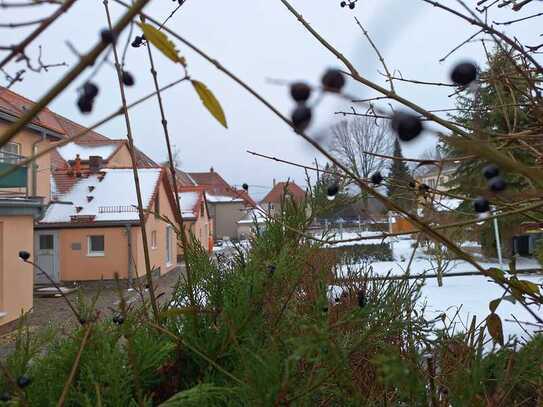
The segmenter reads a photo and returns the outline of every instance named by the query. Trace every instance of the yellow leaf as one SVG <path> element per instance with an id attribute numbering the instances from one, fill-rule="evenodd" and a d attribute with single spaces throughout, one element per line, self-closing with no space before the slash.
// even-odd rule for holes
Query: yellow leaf
<path id="1" fill-rule="evenodd" d="M 539 294 L 539 286 L 536 284 L 530 281 L 526 280 L 519 280 L 519 284 L 520 282 L 524 289 L 524 290 L 526 293 L 535 295 Z"/>
<path id="2" fill-rule="evenodd" d="M 496 310 L 501 301 L 501 299 L 493 299 L 489 304 L 489 308 L 492 313 L 494 313 Z"/>
<path id="3" fill-rule="evenodd" d="M 491 313 L 487 318 L 487 328 L 492 338 L 497 342 L 503 346 L 504 342 L 502 323 L 500 318 L 496 313 Z"/>
<path id="4" fill-rule="evenodd" d="M 486 274 L 494 280 L 498 282 L 502 283 L 506 281 L 505 274 L 503 271 L 497 268 L 489 268 L 486 272 Z"/>
<path id="5" fill-rule="evenodd" d="M 228 128 L 225 115 L 223 110 L 219 102 L 213 94 L 207 87 L 204 83 L 196 80 L 192 80 L 193 85 L 202 102 L 208 111 L 226 128 Z"/>
<path id="6" fill-rule="evenodd" d="M 138 24 L 142 30 L 146 40 L 153 44 L 156 47 L 167 57 L 173 61 L 180 64 L 185 65 L 186 63 L 184 57 L 179 56 L 178 52 L 175 47 L 172 41 L 170 41 L 166 35 L 151 25 L 146 23 L 138 23 Z"/>

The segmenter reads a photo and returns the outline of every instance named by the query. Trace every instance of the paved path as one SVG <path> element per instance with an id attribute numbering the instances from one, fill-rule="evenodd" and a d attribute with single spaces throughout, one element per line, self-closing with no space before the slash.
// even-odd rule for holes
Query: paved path
<path id="1" fill-rule="evenodd" d="M 69 333 L 78 323 L 68 305 L 62 297 L 54 297 L 46 298 L 34 297 L 34 308 L 28 318 L 28 323 L 31 330 L 35 330 L 50 325 Z M 101 318 L 111 316 L 113 310 L 118 309 L 117 305 L 119 298 L 115 282 L 108 281 L 106 282 L 101 282 L 83 283 L 80 287 L 80 291 L 88 303 L 99 293 L 96 308 L 100 313 Z M 181 266 L 175 270 L 161 277 L 155 281 L 157 295 L 164 292 L 159 301 L 164 301 L 170 298 L 174 286 L 181 275 L 185 267 Z M 0 359 L 4 359 L 14 348 L 14 343 L 16 332 L 11 332 L 0 337 Z M 128 298 L 140 296 L 135 290 L 128 292 L 125 288 L 123 291 Z M 77 302 L 77 291 L 68 295 L 72 303 Z"/>

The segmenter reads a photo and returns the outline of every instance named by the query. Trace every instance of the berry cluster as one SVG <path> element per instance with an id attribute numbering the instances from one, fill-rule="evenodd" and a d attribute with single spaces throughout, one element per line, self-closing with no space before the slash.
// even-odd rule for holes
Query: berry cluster
<path id="1" fill-rule="evenodd" d="M 145 36 L 143 34 L 140 36 L 136 36 L 132 42 L 131 45 L 132 47 L 137 48 L 143 45 L 145 40 Z"/>
<path id="2" fill-rule="evenodd" d="M 91 112 L 93 107 L 94 101 L 99 92 L 99 89 L 97 85 L 89 81 L 80 88 L 81 93 L 77 101 L 77 105 L 79 109 L 82 113 L 86 114 Z"/>
<path id="3" fill-rule="evenodd" d="M 311 87 L 307 84 L 303 82 L 294 82 L 290 88 L 290 95 L 297 104 L 291 115 L 291 119 L 293 126 L 297 131 L 302 132 L 307 128 L 310 123 L 312 116 L 312 109 L 306 104 L 311 95 Z M 336 93 L 339 93 L 345 84 L 345 79 L 343 73 L 336 69 L 328 69 L 321 78 L 321 83 L 324 91 Z"/>
<path id="4" fill-rule="evenodd" d="M 498 167 L 493 164 L 489 164 L 483 168 L 483 175 L 488 181 L 487 183 L 488 187 L 492 192 L 497 193 L 501 192 L 505 190 L 507 186 L 506 182 L 500 175 L 500 171 Z M 473 206 L 476 212 L 482 213 L 486 212 L 490 210 L 490 205 L 487 199 L 483 197 L 479 197 L 474 200 Z"/>
<path id="5" fill-rule="evenodd" d="M 351 9 L 351 10 L 355 8 L 355 5 L 358 0 L 350 0 L 346 1 L 341 1 L 340 6 L 343 8 L 347 6 Z"/>

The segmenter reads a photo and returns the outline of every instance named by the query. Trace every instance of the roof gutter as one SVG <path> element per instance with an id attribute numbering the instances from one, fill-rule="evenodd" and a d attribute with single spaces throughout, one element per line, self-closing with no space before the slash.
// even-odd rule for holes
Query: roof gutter
<path id="1" fill-rule="evenodd" d="M 64 139 L 62 138 L 66 137 L 62 134 L 41 126 L 32 123 L 28 123 L 25 127 L 35 131 L 41 134 L 44 134 L 49 137 L 58 140 Z M 15 122 L 19 119 L 17 117 L 11 114 L 7 113 L 3 111 L 0 111 L 0 119 L 10 122 Z"/>
<path id="2" fill-rule="evenodd" d="M 71 223 L 67 222 L 51 223 L 39 223 L 35 225 L 35 229 L 66 229 L 89 228 L 96 228 L 119 227 L 125 227 L 128 225 L 139 226 L 140 222 L 138 221 L 102 221 L 93 223 L 83 222 L 77 222 Z"/>

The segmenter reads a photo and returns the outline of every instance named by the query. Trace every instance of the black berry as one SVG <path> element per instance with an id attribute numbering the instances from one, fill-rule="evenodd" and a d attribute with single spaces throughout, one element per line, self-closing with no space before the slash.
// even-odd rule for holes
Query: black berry
<path id="1" fill-rule="evenodd" d="M 248 191 L 249 187 L 247 183 L 243 183 L 242 185 L 242 189 L 246 191 Z"/>
<path id="2" fill-rule="evenodd" d="M 351 3 L 350 2 L 349 7 L 351 10 L 355 8 L 355 3 Z"/>
<path id="3" fill-rule="evenodd" d="M 290 93 L 292 98 L 297 102 L 304 102 L 308 100 L 310 96 L 311 92 L 311 88 L 305 83 L 301 82 L 297 82 L 293 84 L 292 84 L 290 88 Z"/>
<path id="4" fill-rule="evenodd" d="M 19 254 L 19 259 L 20 257 L 23 261 L 27 261 L 31 256 L 29 252 L 27 251 L 19 251 L 18 256 Z"/>
<path id="5" fill-rule="evenodd" d="M 93 99 L 89 98 L 85 95 L 81 95 L 78 99 L 77 101 L 77 105 L 79 109 L 82 113 L 86 114 L 91 112 L 93 107 Z"/>
<path id="6" fill-rule="evenodd" d="M 505 180 L 501 177 L 500 176 L 496 176 L 489 180 L 488 187 L 494 192 L 500 192 L 505 190 L 507 185 L 506 184 Z"/>
<path id="7" fill-rule="evenodd" d="M 339 191 L 339 185 L 336 183 L 332 184 L 327 187 L 327 193 L 328 197 L 334 197 Z"/>
<path id="8" fill-rule="evenodd" d="M 136 36 L 132 42 L 131 45 L 132 47 L 136 48 L 140 47 L 143 43 L 143 37 L 137 36 Z"/>
<path id="9" fill-rule="evenodd" d="M 391 125 L 392 129 L 397 133 L 400 140 L 405 142 L 410 141 L 417 137 L 423 130 L 423 126 L 420 118 L 410 113 L 404 112 L 397 112 L 392 116 Z"/>
<path id="10" fill-rule="evenodd" d="M 22 375 L 17 380 L 17 384 L 20 388 L 24 388 L 28 386 L 31 382 L 30 378 L 28 376 Z"/>
<path id="11" fill-rule="evenodd" d="M 134 77 L 127 71 L 122 71 L 122 81 L 124 85 L 129 86 L 133 86 L 135 83 Z"/>
<path id="12" fill-rule="evenodd" d="M 490 207 L 489 203 L 487 199 L 483 197 L 479 197 L 474 200 L 473 207 L 474 205 L 474 210 L 479 213 L 483 213 L 489 211 Z"/>
<path id="13" fill-rule="evenodd" d="M 378 185 L 383 181 L 383 177 L 379 171 L 378 171 L 371 175 L 371 182 L 376 185 Z"/>
<path id="14" fill-rule="evenodd" d="M 336 297 L 335 300 L 336 303 L 339 303 L 340 302 L 340 298 L 338 297 Z"/>
<path id="15" fill-rule="evenodd" d="M 91 82 L 87 82 L 83 85 L 82 89 L 84 95 L 91 99 L 95 98 L 98 94 L 99 93 L 99 89 L 97 85 Z"/>
<path id="16" fill-rule="evenodd" d="M 460 86 L 467 86 L 477 78 L 477 67 L 472 63 L 468 62 L 464 62 L 456 65 L 451 72 L 450 77 L 453 83 Z"/>
<path id="17" fill-rule="evenodd" d="M 268 272 L 271 276 L 272 275 L 274 274 L 276 270 L 276 266 L 274 265 L 269 265 L 268 268 Z"/>
<path id="18" fill-rule="evenodd" d="M 344 1 L 343 0 L 340 4 L 341 7 L 345 7 L 346 6 L 346 2 Z"/>
<path id="19" fill-rule="evenodd" d="M 124 317 L 121 315 L 115 315 L 112 319 L 113 323 L 120 325 L 124 323 Z"/>
<path id="20" fill-rule="evenodd" d="M 358 300 L 358 304 L 360 308 L 363 308 L 366 304 L 366 299 L 364 291 L 360 290 L 362 291 L 359 291 L 357 296 Z"/>
<path id="21" fill-rule="evenodd" d="M 106 43 L 108 44 L 113 43 L 116 37 L 114 33 L 111 31 L 107 29 L 103 29 L 100 33 L 101 40 Z"/>
<path id="22" fill-rule="evenodd" d="M 295 109 L 292 114 L 291 118 L 294 128 L 299 131 L 304 131 L 308 126 L 310 122 L 312 117 L 312 113 L 310 108 L 300 103 Z"/>
<path id="23" fill-rule="evenodd" d="M 483 168 L 483 175 L 486 179 L 490 179 L 495 177 L 499 175 L 500 170 L 499 169 L 496 165 L 492 164 L 489 164 Z"/>
<path id="24" fill-rule="evenodd" d="M 322 77 L 321 82 L 325 90 L 333 92 L 338 92 L 342 89 L 345 84 L 345 80 L 344 76 L 342 72 L 336 69 L 328 69 Z"/>

